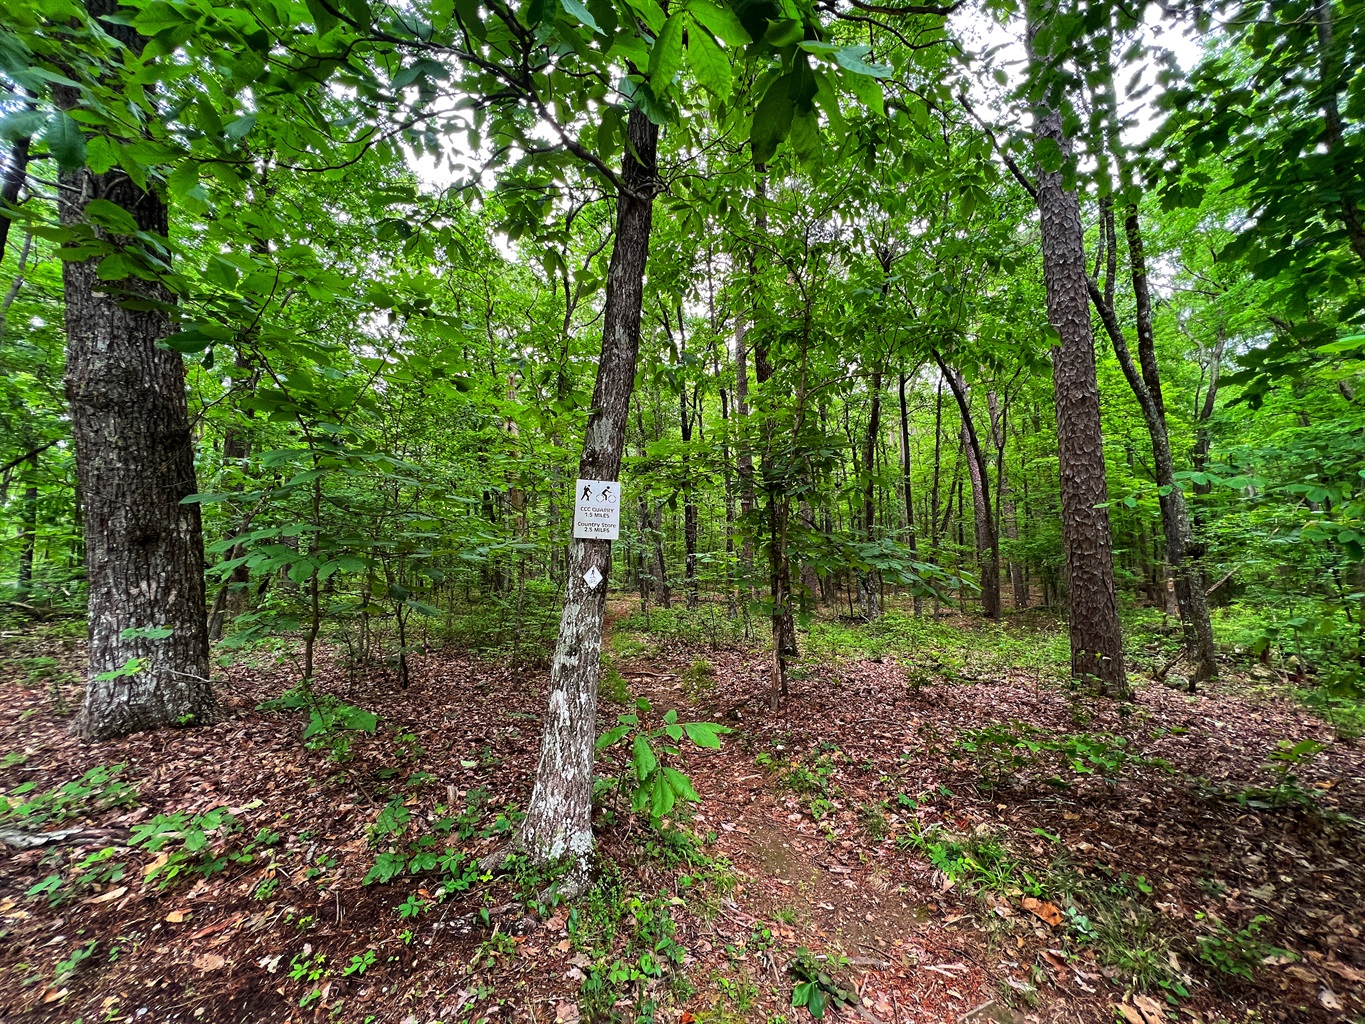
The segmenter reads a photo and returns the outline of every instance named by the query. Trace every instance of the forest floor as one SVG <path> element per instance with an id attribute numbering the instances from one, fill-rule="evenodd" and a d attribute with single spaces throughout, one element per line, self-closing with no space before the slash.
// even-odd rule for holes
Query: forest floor
<path id="1" fill-rule="evenodd" d="M 825 1020 L 869 1022 L 1365 1021 L 1365 758 L 1360 745 L 1291 702 L 1273 673 L 1227 671 L 1222 682 L 1196 696 L 1141 680 L 1131 704 L 1095 697 L 1068 685 L 1054 668 L 1057 624 L 1029 615 L 989 629 L 965 618 L 937 624 L 931 636 L 904 615 L 879 631 L 833 622 L 812 632 L 781 709 L 767 711 L 767 655 L 657 610 L 648 626 L 621 601 L 614 605 L 602 727 L 645 697 L 647 726 L 668 711 L 732 728 L 719 750 L 686 747 L 672 763 L 689 774 L 701 803 L 654 831 L 603 796 L 600 885 L 577 903 L 560 905 L 533 871 L 490 880 L 473 861 L 503 843 L 534 775 L 546 672 L 446 649 L 413 658 L 410 688 L 398 690 L 392 672 L 329 659 L 311 709 L 263 709 L 296 679 L 296 664 L 257 652 L 226 669 L 217 724 L 85 746 L 70 736 L 82 657 L 78 624 L 0 630 L 0 828 L 0 1021 L 136 1021 L 557 1022 L 653 1019 L 689 1024 L 808 1019 L 792 994 L 824 1004 Z M 605 752 L 603 775 L 629 769 L 623 749 Z"/>

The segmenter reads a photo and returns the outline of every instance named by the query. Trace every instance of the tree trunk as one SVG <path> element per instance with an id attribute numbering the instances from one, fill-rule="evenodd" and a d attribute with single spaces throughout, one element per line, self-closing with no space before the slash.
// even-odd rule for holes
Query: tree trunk
<path id="1" fill-rule="evenodd" d="M 26 170 L 29 159 L 30 137 L 21 137 L 15 140 L 6 159 L 3 179 L 0 179 L 0 263 L 4 258 L 12 220 L 8 210 L 16 205 L 20 193 L 26 180 Z"/>
<path id="2" fill-rule="evenodd" d="M 981 574 L 981 595 L 983 615 L 988 618 L 1000 618 L 999 559 L 998 537 L 991 506 L 988 471 L 971 416 L 966 385 L 959 371 L 948 367 L 936 350 L 934 356 L 958 403 L 961 420 L 962 446 L 966 458 L 973 496 L 974 518 L 974 537 Z"/>
<path id="3" fill-rule="evenodd" d="M 1005 449 L 1007 436 L 1006 417 L 1008 402 L 1000 404 L 994 391 L 989 391 L 987 397 L 993 440 L 996 452 L 996 474 L 997 527 L 1002 529 L 1013 546 L 1018 540 L 1017 513 L 1006 467 Z M 1027 575 L 1021 562 L 1012 554 L 1008 564 L 1015 610 L 1027 609 L 1030 599 Z"/>
<path id="4" fill-rule="evenodd" d="M 568 576 L 556 650 L 552 663 L 548 707 L 535 783 L 516 843 L 541 863 L 569 856 L 575 864 L 567 888 L 580 888 L 585 884 L 593 846 L 591 807 L 598 685 L 605 604 L 612 559 L 610 541 L 574 539 L 569 547 Z M 637 358 L 645 271 L 648 256 L 656 178 L 657 129 L 638 108 L 629 113 L 622 179 L 625 187 L 618 196 L 613 248 L 609 264 L 601 354 L 579 470 L 581 478 L 613 480 L 619 476 Z M 604 577 L 597 587 L 589 588 L 584 576 L 593 567 Z"/>
<path id="5" fill-rule="evenodd" d="M 1114 311 L 1092 282 L 1089 286 L 1090 296 L 1110 337 L 1117 358 L 1142 411 L 1152 445 L 1154 478 L 1158 486 L 1167 565 L 1173 576 L 1187 652 L 1194 666 L 1190 678 L 1191 691 L 1217 674 L 1216 655 L 1203 578 L 1198 562 L 1198 550 L 1193 543 L 1189 512 L 1183 492 L 1174 479 L 1174 467 L 1155 352 L 1151 305 L 1143 242 L 1136 208 L 1130 208 L 1124 225 L 1129 251 L 1131 277 L 1134 289 L 1140 370 L 1135 366 Z M 1112 210 L 1105 210 L 1106 222 L 1112 225 Z"/>
<path id="6" fill-rule="evenodd" d="M 875 447 L 880 428 L 882 370 L 878 368 L 873 371 L 871 382 L 871 394 L 868 426 L 863 449 L 863 473 L 866 479 L 863 487 L 862 536 L 865 543 L 870 546 L 874 540 L 875 516 Z M 859 574 L 859 587 L 864 619 L 872 621 L 881 616 L 878 573 L 875 569 L 869 569 Z"/>
<path id="7" fill-rule="evenodd" d="M 1076 194 L 1064 189 L 1062 172 L 1039 169 L 1037 186 L 1048 318 L 1059 339 L 1052 351 L 1060 473 L 1063 535 L 1068 596 L 1072 675 L 1081 678 L 1096 678 L 1108 692 L 1128 693 L 1114 580 L 1098 387 L 1088 303 L 1083 231 Z M 1068 162 L 1072 155 L 1059 112 L 1039 104 L 1034 110 L 1036 135 L 1055 144 Z M 1038 7 L 1030 4 L 1027 37 L 1030 60 L 1037 66 L 1040 62 L 1032 43 L 1038 26 Z"/>
<path id="8" fill-rule="evenodd" d="M 684 579 L 686 608 L 694 611 L 698 605 L 697 555 L 698 535 L 698 510 L 691 478 L 687 446 L 692 441 L 693 412 L 688 403 L 685 383 L 680 386 L 679 404 L 681 436 L 684 446 L 682 457 L 684 503 L 684 526 L 685 566 Z M 681 319 L 682 311 L 680 307 L 679 312 L 681 334 Z"/>
<path id="9" fill-rule="evenodd" d="M 165 309 L 175 298 L 162 283 L 129 276 L 115 282 L 98 279 L 98 259 L 63 262 L 67 344 L 67 391 L 84 517 L 88 575 L 89 679 L 76 730 L 86 740 L 98 740 L 165 725 L 203 723 L 216 707 L 209 673 L 200 505 L 183 501 L 197 490 L 181 355 L 158 344 L 174 330 Z M 131 214 L 140 231 L 168 236 L 168 210 L 160 194 L 142 190 L 119 168 L 100 173 L 83 168 L 59 172 L 59 216 L 64 227 L 84 224 L 86 205 L 97 198 L 111 202 Z M 106 22 L 104 29 L 137 54 L 145 40 L 129 27 Z M 79 100 L 76 90 L 63 86 L 52 90 L 58 107 L 73 109 Z M 136 254 L 137 242 L 90 225 L 92 231 Z M 86 7 L 97 18 L 115 13 L 113 0 L 89 0 Z M 165 637 L 148 635 L 163 628 L 172 631 Z M 156 307 L 129 310 L 131 304 Z"/>
<path id="10" fill-rule="evenodd" d="M 34 452 L 25 461 L 27 465 L 27 482 L 23 493 L 20 532 L 21 548 L 16 591 L 16 596 L 21 600 L 26 600 L 32 592 L 33 586 L 37 525 L 38 483 L 37 479 L 38 453 Z"/>
<path id="11" fill-rule="evenodd" d="M 754 555 L 752 513 L 756 500 L 748 399 L 747 330 L 746 323 L 741 315 L 736 331 L 735 344 L 735 411 L 738 428 L 736 432 L 737 472 L 739 483 L 740 517 L 742 523 L 739 567 L 744 586 L 748 588 L 751 598 L 755 598 L 757 592 L 753 577 Z"/>
<path id="12" fill-rule="evenodd" d="M 898 379 L 898 394 L 900 418 L 900 466 L 907 530 L 907 543 L 912 561 L 918 561 L 918 549 L 912 488 L 909 422 L 906 392 L 907 376 L 902 373 Z M 922 598 L 917 588 L 912 597 L 914 614 L 918 616 L 922 614 Z"/>

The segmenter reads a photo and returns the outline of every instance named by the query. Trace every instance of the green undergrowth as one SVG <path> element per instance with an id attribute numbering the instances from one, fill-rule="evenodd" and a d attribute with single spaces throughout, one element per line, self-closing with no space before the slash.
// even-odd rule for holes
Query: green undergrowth
<path id="1" fill-rule="evenodd" d="M 959 619 L 941 620 L 890 611 L 870 623 L 853 624 L 828 620 L 813 620 L 803 639 L 803 654 L 814 660 L 894 657 L 907 661 L 913 673 L 915 669 L 951 677 L 958 675 L 972 676 L 1011 668 L 1050 676 L 1070 663 L 1065 629 L 1055 623 L 974 621 L 966 627 Z"/>
<path id="2" fill-rule="evenodd" d="M 646 610 L 637 609 L 615 621 L 613 628 L 613 636 L 636 635 L 634 642 L 651 646 L 661 639 L 667 639 L 709 644 L 713 646 L 735 646 L 751 641 L 756 631 L 756 624 L 742 616 L 731 617 L 723 604 L 705 602 L 695 609 L 688 609 L 680 604 L 669 608 L 653 607 Z M 623 650 L 617 649 L 624 656 L 629 656 Z"/>
<path id="3" fill-rule="evenodd" d="M 1270 958 L 1287 958 L 1291 955 L 1270 943 L 1264 934 L 1271 918 L 1261 915 L 1240 924 L 1223 920 L 1211 913 L 1197 913 L 1193 931 L 1163 911 L 1157 885 L 1145 877 L 1101 864 L 1077 862 L 1061 839 L 1036 828 L 1032 832 L 1046 841 L 1043 855 L 1024 853 L 1008 829 L 983 826 L 963 833 L 943 824 L 912 819 L 894 835 L 898 849 L 926 859 L 951 885 L 977 899 L 981 908 L 980 927 L 1013 949 L 1015 933 L 1031 930 L 1046 936 L 1054 952 L 1080 970 L 1124 990 L 1159 994 L 1174 1006 L 1191 995 L 1198 984 L 1220 989 L 1232 979 L 1248 980 Z M 910 797 L 906 805 L 915 810 L 921 801 Z M 1036 980 L 1041 980 L 1046 968 L 1035 966 Z"/>

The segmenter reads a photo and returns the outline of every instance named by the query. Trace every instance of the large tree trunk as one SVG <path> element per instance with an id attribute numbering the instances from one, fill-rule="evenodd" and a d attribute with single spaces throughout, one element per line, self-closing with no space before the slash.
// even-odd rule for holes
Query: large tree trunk
<path id="1" fill-rule="evenodd" d="M 63 264 L 67 343 L 66 389 L 75 444 L 88 567 L 89 672 L 84 703 L 75 728 L 84 739 L 98 740 L 165 725 L 202 723 L 214 710 L 207 644 L 203 545 L 199 504 L 183 502 L 197 490 L 181 355 L 159 344 L 174 329 L 165 309 L 175 298 L 164 285 L 132 276 L 109 282 L 97 277 L 98 259 Z M 158 193 L 141 189 L 119 168 L 98 174 L 83 168 L 59 172 L 59 219 L 66 228 L 85 224 L 84 208 L 95 199 L 107 200 L 129 212 L 140 231 L 167 237 L 168 209 Z M 136 53 L 143 39 L 126 26 L 108 23 L 103 27 Z M 79 103 L 76 90 L 61 86 L 53 91 L 58 105 L 69 110 Z M 135 241 L 92 225 L 88 229 L 136 254 Z M 110 0 L 89 0 L 87 7 L 96 18 L 112 14 L 118 5 Z M 156 308 L 128 309 L 129 300 Z M 169 636 L 149 635 L 168 628 Z"/>
<path id="2" fill-rule="evenodd" d="M 538 861 L 552 861 L 567 856 L 575 862 L 569 888 L 581 887 L 585 880 L 593 845 L 591 806 L 598 684 L 604 615 L 611 563 L 610 541 L 574 539 L 569 546 L 568 576 L 556 650 L 551 667 L 550 692 L 536 780 L 516 843 Z M 622 178 L 625 189 L 618 195 L 613 249 L 610 260 L 604 313 L 602 349 L 579 470 L 581 478 L 614 480 L 619 476 L 638 351 L 644 276 L 648 256 L 656 178 L 657 129 L 638 108 L 629 113 Z M 598 586 L 590 589 L 584 576 L 593 567 L 603 576 Z"/>
<path id="3" fill-rule="evenodd" d="M 1083 232 L 1076 193 L 1064 189 L 1062 171 L 1039 170 L 1037 193 L 1041 231 L 1048 318 L 1059 339 L 1052 351 L 1062 504 L 1062 521 L 1068 596 L 1072 675 L 1081 678 L 1096 678 L 1107 691 L 1126 695 L 1127 687 L 1113 570 L 1111 533 L 1107 511 L 1107 486 L 1093 340 L 1089 314 Z M 1070 144 L 1063 131 L 1061 113 L 1040 103 L 1034 110 L 1036 135 L 1057 145 L 1067 162 L 1071 159 Z M 1036 66 L 1039 62 L 1032 45 L 1041 5 L 1029 4 L 1028 40 L 1030 57 Z M 1041 4 L 1050 12 L 1054 4 Z"/>

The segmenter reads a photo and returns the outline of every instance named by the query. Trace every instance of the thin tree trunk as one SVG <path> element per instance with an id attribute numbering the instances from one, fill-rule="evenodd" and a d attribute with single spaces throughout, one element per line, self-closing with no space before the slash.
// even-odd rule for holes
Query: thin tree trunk
<path id="1" fill-rule="evenodd" d="M 974 516 L 974 533 L 981 574 L 981 595 L 983 615 L 988 618 L 1000 618 L 999 561 L 998 537 L 991 506 L 988 472 L 977 434 L 970 414 L 967 387 L 959 371 L 948 367 L 936 350 L 934 356 L 957 401 L 961 418 L 962 445 L 966 458 L 973 496 Z"/>
<path id="2" fill-rule="evenodd" d="M 38 463 L 38 453 L 34 452 L 25 460 L 27 467 L 27 481 L 22 500 L 20 535 L 21 547 L 16 592 L 16 596 L 21 600 L 26 600 L 33 590 L 34 569 L 37 527 L 38 483 L 37 479 Z"/>
<path id="3" fill-rule="evenodd" d="M 75 730 L 86 740 L 100 740 L 158 726 L 206 722 L 216 708 L 209 671 L 200 505 L 183 501 L 197 491 L 181 355 L 159 344 L 174 329 L 165 309 L 175 298 L 162 283 L 130 276 L 114 282 L 98 278 L 99 259 L 63 263 L 67 343 L 67 391 L 84 515 L 88 588 L 89 654 L 87 689 Z M 100 198 L 128 211 L 140 231 L 168 236 L 168 210 L 160 194 L 142 189 L 118 168 L 99 173 L 80 167 L 59 171 L 59 217 L 64 228 L 84 224 L 86 204 Z M 128 26 L 106 22 L 103 28 L 136 55 L 144 39 Z M 52 94 L 60 109 L 77 108 L 80 94 L 69 86 L 56 86 Z M 115 0 L 88 0 L 87 10 L 100 19 L 116 13 Z M 90 225 L 97 236 L 136 252 L 135 241 Z"/>
<path id="4" fill-rule="evenodd" d="M 871 380 L 871 394 L 868 426 L 863 451 L 863 473 L 865 477 L 861 523 L 863 541 L 870 546 L 874 540 L 875 516 L 875 467 L 876 443 L 880 428 L 882 372 L 879 366 L 873 372 Z M 874 568 L 859 573 L 859 588 L 864 617 L 868 622 L 880 617 L 879 586 L 878 574 Z"/>
<path id="5" fill-rule="evenodd" d="M 1052 351 L 1062 504 L 1062 521 L 1068 595 L 1072 674 L 1079 678 L 1096 678 L 1108 692 L 1128 693 L 1113 570 L 1112 545 L 1107 508 L 1107 486 L 1093 340 L 1089 314 L 1083 232 L 1076 194 L 1064 188 L 1062 170 L 1048 171 L 1040 168 L 1037 185 L 1048 318 L 1059 339 Z M 1034 109 L 1036 135 L 1057 145 L 1065 161 L 1071 160 L 1071 146 L 1063 131 L 1061 113 L 1040 103 Z M 1028 5 L 1027 47 L 1032 64 L 1042 65 L 1032 43 L 1043 14 L 1055 14 L 1055 0 Z"/>
<path id="6" fill-rule="evenodd" d="M 1003 531 L 1012 548 L 1017 543 L 1019 538 L 1016 509 L 1007 471 L 1005 450 L 1008 433 L 1006 424 L 1008 401 L 1002 406 L 993 390 L 987 394 L 988 406 L 996 455 L 996 497 L 998 511 L 997 524 Z M 1027 575 L 1024 567 L 1012 552 L 1008 565 L 1015 610 L 1027 609 L 1030 599 Z"/>
<path id="7" fill-rule="evenodd" d="M 14 141 L 5 162 L 4 178 L 0 180 L 0 262 L 4 260 L 12 219 L 8 211 L 16 205 L 20 193 L 26 180 L 26 170 L 29 159 L 30 137 L 20 137 Z"/>
<path id="8" fill-rule="evenodd" d="M 580 889 L 585 885 L 593 846 L 591 809 L 597 701 L 604 613 L 612 558 L 610 541 L 575 539 L 570 543 L 568 576 L 556 650 L 552 663 L 548 707 L 535 783 L 516 842 L 537 861 L 553 861 L 566 856 L 575 862 L 568 888 Z M 657 129 L 637 107 L 629 113 L 622 177 L 624 188 L 617 197 L 616 219 L 603 319 L 603 342 L 579 471 L 581 478 L 613 480 L 619 476 L 638 352 L 644 277 L 649 248 L 656 181 Z M 589 587 L 584 575 L 595 567 L 603 578 L 597 587 Z"/>
<path id="9" fill-rule="evenodd" d="M 906 391 L 907 377 L 903 372 L 898 379 L 898 394 L 900 418 L 900 466 L 907 530 L 907 543 L 912 561 L 918 561 L 918 549 L 912 488 L 909 421 Z M 919 617 L 922 613 L 922 598 L 917 587 L 912 597 L 914 614 Z"/>
<path id="10" fill-rule="evenodd" d="M 684 534 L 685 556 L 684 579 L 686 608 L 694 611 L 698 605 L 697 555 L 698 537 L 698 511 L 690 470 L 690 458 L 686 447 L 692 441 L 693 413 L 687 400 L 687 390 L 685 384 L 680 387 L 680 406 L 681 436 L 684 446 L 682 457 L 684 508 Z M 682 312 L 680 307 L 679 318 Z"/>

